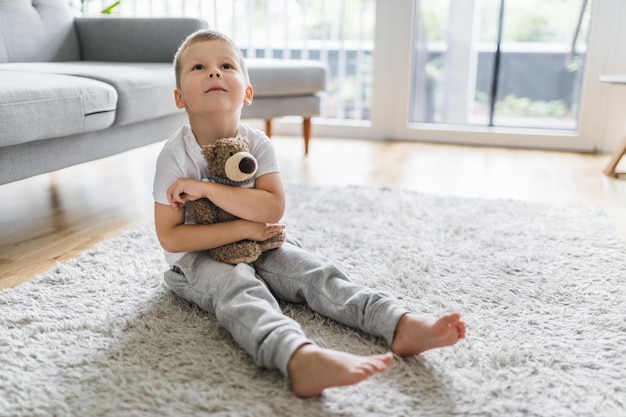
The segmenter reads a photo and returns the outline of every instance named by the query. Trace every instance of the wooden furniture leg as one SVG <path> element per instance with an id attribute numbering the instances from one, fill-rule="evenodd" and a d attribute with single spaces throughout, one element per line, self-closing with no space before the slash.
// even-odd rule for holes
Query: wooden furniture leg
<path id="1" fill-rule="evenodd" d="M 265 132 L 268 137 L 271 137 L 272 133 L 272 119 L 266 119 L 265 122 Z"/>
<path id="2" fill-rule="evenodd" d="M 611 159 L 604 171 L 605 175 L 612 177 L 617 177 L 618 173 L 615 170 L 620 160 L 626 153 L 626 137 L 625 135 L 621 143 L 612 155 Z"/>
<path id="3" fill-rule="evenodd" d="M 309 147 L 309 143 L 311 135 L 311 118 L 303 118 L 303 135 L 304 141 L 305 155 L 308 155 Z M 265 132 L 267 136 L 271 138 L 272 130 L 272 119 L 265 119 Z"/>
<path id="4" fill-rule="evenodd" d="M 305 155 L 308 155 L 309 147 L 309 142 L 311 134 L 311 118 L 304 118 L 303 123 L 303 134 L 305 151 Z"/>

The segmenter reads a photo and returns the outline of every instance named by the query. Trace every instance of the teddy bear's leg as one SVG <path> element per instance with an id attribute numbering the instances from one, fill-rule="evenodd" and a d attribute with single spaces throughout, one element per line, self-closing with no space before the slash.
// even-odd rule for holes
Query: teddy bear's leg
<path id="1" fill-rule="evenodd" d="M 280 232 L 269 239 L 259 242 L 262 251 L 264 252 L 268 250 L 275 249 L 279 247 L 283 244 L 286 239 L 285 233 L 282 231 Z"/>
<path id="2" fill-rule="evenodd" d="M 218 261 L 232 264 L 245 263 L 251 263 L 257 260 L 262 252 L 259 244 L 253 241 L 247 240 L 221 246 L 210 250 L 210 253 L 213 258 Z"/>

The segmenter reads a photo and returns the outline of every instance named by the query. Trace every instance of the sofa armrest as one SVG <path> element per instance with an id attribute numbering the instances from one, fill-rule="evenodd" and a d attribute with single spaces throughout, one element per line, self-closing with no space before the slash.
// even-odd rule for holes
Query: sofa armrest
<path id="1" fill-rule="evenodd" d="M 174 54 L 182 42 L 188 35 L 197 30 L 207 28 L 208 24 L 205 20 L 192 18 L 106 18 L 76 18 L 75 23 L 80 47 L 81 59 L 87 61 L 140 62 L 172 62 Z"/>

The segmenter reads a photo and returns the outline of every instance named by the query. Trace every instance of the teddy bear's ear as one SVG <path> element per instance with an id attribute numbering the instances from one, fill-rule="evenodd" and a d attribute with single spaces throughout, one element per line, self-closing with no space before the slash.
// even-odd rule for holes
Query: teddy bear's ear
<path id="1" fill-rule="evenodd" d="M 236 139 L 236 147 L 237 147 L 239 151 L 244 151 L 248 152 L 250 147 L 249 148 L 249 143 L 248 139 L 241 136 L 238 136 L 234 139 Z"/>
<path id="2" fill-rule="evenodd" d="M 215 146 L 213 145 L 206 145 L 202 147 L 202 154 L 205 159 L 212 159 L 214 156 Z"/>

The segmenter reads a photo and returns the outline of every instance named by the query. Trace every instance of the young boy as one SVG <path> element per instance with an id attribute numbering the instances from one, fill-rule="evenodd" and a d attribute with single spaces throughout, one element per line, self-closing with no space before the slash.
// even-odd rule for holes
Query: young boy
<path id="1" fill-rule="evenodd" d="M 300 397 L 318 396 L 325 388 L 355 384 L 386 369 L 392 361 L 394 353 L 404 356 L 418 354 L 429 349 L 452 345 L 465 336 L 465 326 L 458 313 L 447 314 L 438 319 L 419 316 L 405 310 L 392 300 L 367 288 L 351 283 L 346 276 L 327 260 L 304 250 L 290 240 L 280 248 L 266 252 L 254 263 L 233 265 L 217 262 L 208 255 L 207 249 L 244 239 L 263 241 L 285 228 L 280 222 L 285 208 L 285 197 L 271 142 L 263 133 L 239 123 L 241 109 L 252 102 L 253 94 L 242 54 L 229 38 L 218 32 L 206 30 L 191 34 L 181 46 L 174 59 L 176 78 L 175 101 L 177 106 L 186 110 L 190 122 L 169 139 L 158 157 L 154 186 L 156 232 L 171 268 L 164 277 L 169 288 L 179 296 L 216 315 L 218 320 L 253 358 L 258 366 L 279 370 L 289 378 L 293 392 Z M 281 313 L 277 298 L 289 302 L 306 303 L 317 312 L 345 324 L 385 339 L 392 351 L 381 355 L 360 356 L 319 347 L 305 335 L 298 323 Z M 200 180 L 208 175 L 200 148 L 221 138 L 237 136 L 249 138 L 251 152 L 259 162 L 254 188 L 238 188 Z M 240 219 L 206 226 L 193 223 L 184 203 L 205 197 Z"/>

